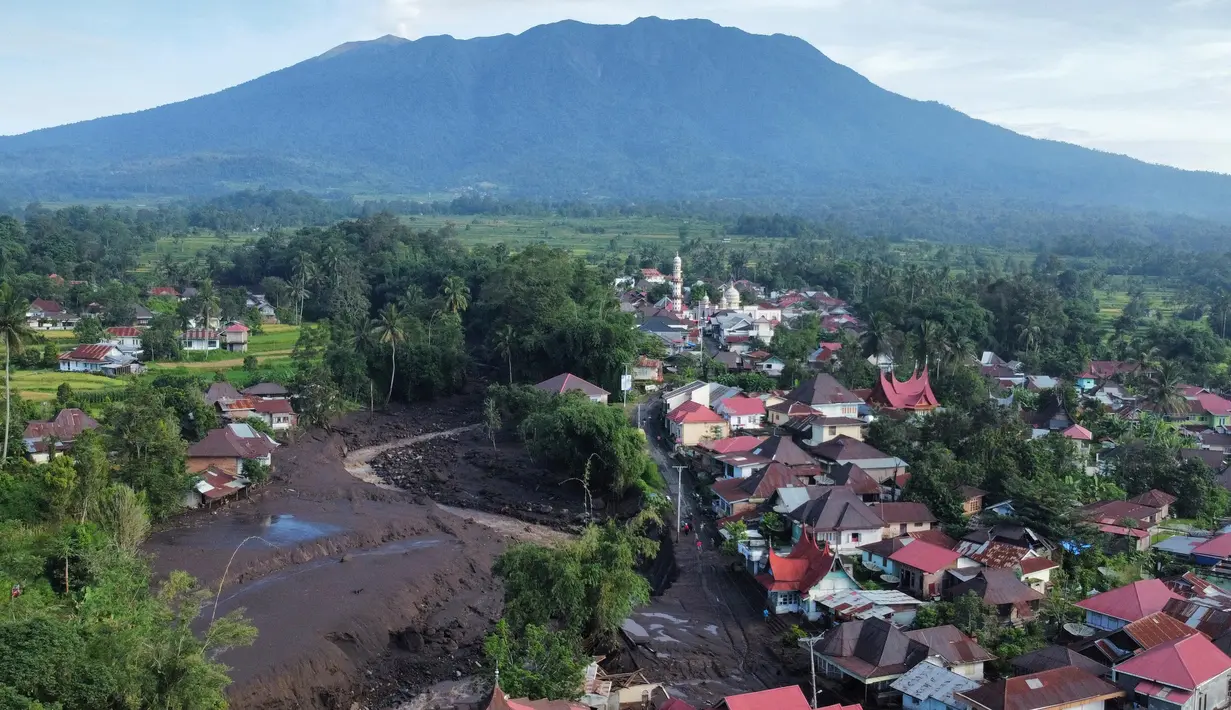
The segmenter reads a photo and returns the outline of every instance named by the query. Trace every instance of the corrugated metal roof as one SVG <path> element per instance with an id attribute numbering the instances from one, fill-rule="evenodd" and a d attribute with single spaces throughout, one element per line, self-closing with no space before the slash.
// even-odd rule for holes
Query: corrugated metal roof
<path id="1" fill-rule="evenodd" d="M 952 696 L 956 692 L 971 690 L 979 687 L 979 682 L 965 677 L 929 662 L 919 664 L 902 676 L 891 683 L 892 688 L 919 700 L 934 699 L 951 707 L 958 705 Z"/>

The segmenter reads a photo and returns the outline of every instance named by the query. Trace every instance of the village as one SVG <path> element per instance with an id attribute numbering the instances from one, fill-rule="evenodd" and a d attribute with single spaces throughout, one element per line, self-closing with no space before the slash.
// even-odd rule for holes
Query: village
<path id="1" fill-rule="evenodd" d="M 1177 495 L 1153 488 L 1125 497 L 1072 503 L 1071 515 L 1086 533 L 1074 539 L 1050 537 L 1020 515 L 1024 503 L 966 484 L 951 492 L 960 504 L 960 521 L 942 521 L 910 486 L 913 462 L 877 449 L 865 439 L 876 420 L 920 421 L 944 411 L 923 368 L 900 380 L 887 354 L 867 357 L 877 374 L 871 389 L 849 389 L 826 367 L 845 346 L 838 336 L 862 327 L 845 302 L 818 290 L 769 294 L 753 305 L 741 305 L 740 289 L 755 292 L 756 284 L 727 282 L 717 305 L 706 296 L 685 307 L 679 256 L 670 277 L 650 268 L 622 294 L 622 303 L 641 316 L 641 329 L 663 340 L 667 360 L 640 359 L 631 370 L 631 379 L 647 392 L 645 423 L 664 460 L 680 473 L 673 497 L 697 496 L 696 510 L 683 505 L 677 557 L 712 549 L 760 591 L 764 626 L 777 630 L 806 654 L 810 677 L 805 683 L 714 698 L 711 707 L 735 710 L 790 710 L 900 707 L 933 710 L 1037 710 L 1072 707 L 1213 710 L 1231 703 L 1231 525 L 1208 527 L 1177 517 Z M 1134 455 L 1133 445 L 1094 435 L 1057 395 L 1058 378 L 1026 373 L 1022 365 L 986 351 L 969 362 L 987 381 L 993 406 L 1013 411 L 1025 440 L 1063 440 L 1071 469 L 1094 481 L 1108 477 L 1116 459 Z M 1071 382 L 1082 399 L 1125 421 L 1162 414 L 1187 443 L 1176 452 L 1179 461 L 1198 459 L 1224 488 L 1228 483 L 1225 447 L 1231 402 L 1211 390 L 1182 384 L 1183 410 L 1163 412 L 1122 384 L 1144 367 L 1137 362 L 1093 361 Z M 812 373 L 792 390 L 752 391 L 706 379 L 663 385 L 685 358 L 713 358 L 726 371 L 780 375 L 786 363 L 767 351 L 778 327 L 807 313 L 819 315 L 830 337 L 807 356 Z M 1131 571 L 1099 565 L 1095 583 L 1074 598 L 1071 560 L 1099 553 L 1131 559 Z M 625 627 L 631 641 L 668 656 L 680 645 L 671 627 L 649 634 L 639 624 Z M 574 390 L 606 403 L 609 392 L 567 373 L 538 386 L 556 393 Z M 665 684 L 641 687 L 657 710 L 694 710 Z M 499 689 L 489 708 L 518 710 L 549 705 L 501 697 Z M 1032 410 L 1013 401 L 1025 393 L 1044 394 Z M 669 292 L 653 304 L 644 295 L 664 282 Z M 587 702 L 549 707 L 598 707 Z"/>

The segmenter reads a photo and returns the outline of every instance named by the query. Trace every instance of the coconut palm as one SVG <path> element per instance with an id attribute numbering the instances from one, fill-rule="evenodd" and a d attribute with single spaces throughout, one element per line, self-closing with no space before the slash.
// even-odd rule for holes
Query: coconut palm
<path id="1" fill-rule="evenodd" d="M 206 328 L 210 328 L 211 319 L 218 316 L 221 308 L 218 294 L 211 280 L 205 280 L 201 284 L 198 290 L 197 301 L 201 318 L 201 327 Z"/>
<path id="2" fill-rule="evenodd" d="M 3 450 L 0 454 L 0 465 L 7 461 L 11 420 L 11 390 L 10 385 L 11 355 L 15 353 L 20 354 L 28 343 L 32 341 L 33 335 L 27 320 L 28 304 L 14 293 L 8 283 L 0 285 L 0 338 L 5 348 L 5 397 L 6 405 Z"/>
<path id="3" fill-rule="evenodd" d="M 443 281 L 441 291 L 445 298 L 445 306 L 450 312 L 455 313 L 465 311 L 469 304 L 470 290 L 463 278 L 456 276 L 449 276 Z"/>
<path id="4" fill-rule="evenodd" d="M 1163 361 L 1149 377 L 1149 385 L 1145 394 L 1145 400 L 1156 413 L 1168 416 L 1178 416 L 1189 409 L 1183 390 L 1183 385 L 1178 368 L 1171 361 Z"/>
<path id="5" fill-rule="evenodd" d="M 292 269 L 293 294 L 297 302 L 296 323 L 302 323 L 303 303 L 310 295 L 307 285 L 315 279 L 317 270 L 310 256 L 305 252 L 301 252 L 295 257 Z"/>
<path id="6" fill-rule="evenodd" d="M 1016 326 L 1019 338 L 1019 343 L 1022 344 L 1028 354 L 1036 352 L 1040 342 L 1042 333 L 1034 314 L 1029 314 L 1025 322 L 1021 323 Z"/>
<path id="7" fill-rule="evenodd" d="M 495 331 L 493 341 L 493 347 L 505 357 L 508 368 L 509 381 L 510 387 L 513 382 L 513 375 L 511 357 L 513 349 L 515 345 L 515 337 L 514 332 L 511 326 L 506 324 Z"/>
<path id="8" fill-rule="evenodd" d="M 370 331 L 372 335 L 378 342 L 391 345 L 391 371 L 389 391 L 387 395 L 386 404 L 391 401 L 396 375 L 396 345 L 406 341 L 408 332 L 408 320 L 395 304 L 389 303 L 380 312 L 371 325 Z"/>

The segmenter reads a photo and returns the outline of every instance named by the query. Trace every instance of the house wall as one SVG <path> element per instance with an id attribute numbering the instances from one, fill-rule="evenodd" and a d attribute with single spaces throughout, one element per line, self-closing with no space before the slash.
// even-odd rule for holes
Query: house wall
<path id="1" fill-rule="evenodd" d="M 194 339 L 192 340 L 182 340 L 181 345 L 183 349 L 193 351 L 206 351 L 219 349 L 219 340 L 202 340 Z"/>
<path id="2" fill-rule="evenodd" d="M 1050 583 L 1050 576 L 1053 569 L 1046 569 L 1040 571 L 1022 575 L 1021 581 L 1037 591 L 1041 592 L 1045 592 Z"/>
<path id="3" fill-rule="evenodd" d="M 1086 618 L 1085 623 L 1096 628 L 1106 630 L 1116 630 L 1125 627 L 1128 622 L 1088 610 L 1086 610 Z"/>
<path id="4" fill-rule="evenodd" d="M 781 374 L 785 366 L 781 361 L 773 360 L 768 360 L 757 364 L 753 368 L 758 372 L 771 376 L 777 376 Z"/>
<path id="5" fill-rule="evenodd" d="M 866 551 L 861 551 L 862 562 L 866 565 L 871 565 L 880 569 L 889 574 L 895 574 L 893 561 L 887 558 L 872 554 Z"/>
<path id="6" fill-rule="evenodd" d="M 858 416 L 859 407 L 858 403 L 838 403 L 834 404 L 829 404 L 811 405 L 814 412 L 826 417 L 849 417 L 854 418 Z"/>
<path id="7" fill-rule="evenodd" d="M 736 415 L 724 416 L 728 421 L 730 427 L 735 429 L 744 428 L 760 428 L 763 422 L 763 415 L 757 414 L 749 415 Z"/>
<path id="8" fill-rule="evenodd" d="M 901 588 L 908 593 L 919 598 L 929 598 L 941 595 L 943 570 L 933 573 L 927 573 L 912 567 L 898 563 L 898 575 L 901 579 Z"/>
<path id="9" fill-rule="evenodd" d="M 912 710 L 965 710 L 965 705 L 957 705 L 951 706 L 941 702 L 933 698 L 928 698 L 923 700 L 903 694 L 903 707 Z"/>
<path id="10" fill-rule="evenodd" d="M 730 434 L 730 427 L 726 421 L 718 423 L 679 423 L 669 420 L 670 430 L 677 443 L 687 446 L 693 446 L 703 440 L 709 440 L 727 438 Z"/>
<path id="11" fill-rule="evenodd" d="M 214 465 L 219 470 L 233 476 L 239 476 L 242 464 L 242 459 L 231 457 L 188 457 L 186 463 L 186 468 L 189 473 L 198 473 Z"/>
<path id="12" fill-rule="evenodd" d="M 984 679 L 984 662 L 977 662 L 973 663 L 951 665 L 945 664 L 952 672 L 967 678 L 980 681 Z"/>
<path id="13" fill-rule="evenodd" d="M 983 498 L 981 497 L 974 498 L 963 501 L 963 513 L 967 515 L 972 515 L 981 511 L 983 506 Z"/>
<path id="14" fill-rule="evenodd" d="M 858 547 L 881 539 L 881 530 L 877 529 L 833 531 L 827 532 L 816 532 L 817 542 L 827 541 L 841 554 L 859 554 Z M 794 539 L 798 541 L 798 534 Z"/>
<path id="15" fill-rule="evenodd" d="M 932 529 L 933 525 L 930 521 L 926 523 L 897 523 L 887 524 L 882 530 L 882 538 L 889 538 L 900 537 L 909 533 L 925 531 Z"/>
<path id="16" fill-rule="evenodd" d="M 59 370 L 69 372 L 100 372 L 102 368 L 102 363 L 86 362 L 74 360 L 61 360 L 59 363 Z"/>
<path id="17" fill-rule="evenodd" d="M 1129 698 L 1135 707 L 1147 707 L 1153 710 L 1174 710 L 1178 707 L 1184 710 L 1215 710 L 1225 707 L 1228 703 L 1228 681 L 1231 677 L 1231 671 L 1227 671 L 1199 686 L 1188 701 L 1180 706 L 1155 697 L 1137 696 L 1133 693 L 1134 688 L 1144 678 L 1117 672 L 1113 668 L 1112 679 L 1114 684 L 1130 693 Z M 1145 701 L 1146 705 L 1142 705 L 1140 701 Z"/>
<path id="18" fill-rule="evenodd" d="M 812 446 L 816 446 L 843 435 L 862 441 L 863 441 L 863 427 L 854 425 L 846 426 L 824 426 L 813 423 L 810 438 L 803 442 Z"/>
<path id="19" fill-rule="evenodd" d="M 727 517 L 741 513 L 755 508 L 757 505 L 750 500 L 732 501 L 727 501 L 719 496 L 715 496 L 713 503 L 713 508 L 718 517 Z"/>

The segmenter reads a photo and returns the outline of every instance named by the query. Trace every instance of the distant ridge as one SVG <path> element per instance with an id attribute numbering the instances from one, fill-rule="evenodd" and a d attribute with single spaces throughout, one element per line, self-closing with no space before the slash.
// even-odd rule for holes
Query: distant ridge
<path id="1" fill-rule="evenodd" d="M 0 197 L 16 200 L 213 194 L 247 186 L 394 195 L 491 183 L 501 194 L 542 197 L 700 198 L 785 199 L 818 203 L 842 199 L 875 207 L 878 200 L 924 200 L 948 206 L 1005 201 L 1043 205 L 1113 207 L 1231 219 L 1231 177 L 1153 165 L 1064 143 L 1028 138 L 932 102 L 915 101 L 883 90 L 796 37 L 754 35 L 703 20 L 669 21 L 645 17 L 624 26 L 599 26 L 570 21 L 532 28 L 522 34 L 463 40 L 442 36 L 411 41 L 392 36 L 341 45 L 315 58 L 217 93 L 158 108 L 0 139 Z"/>

